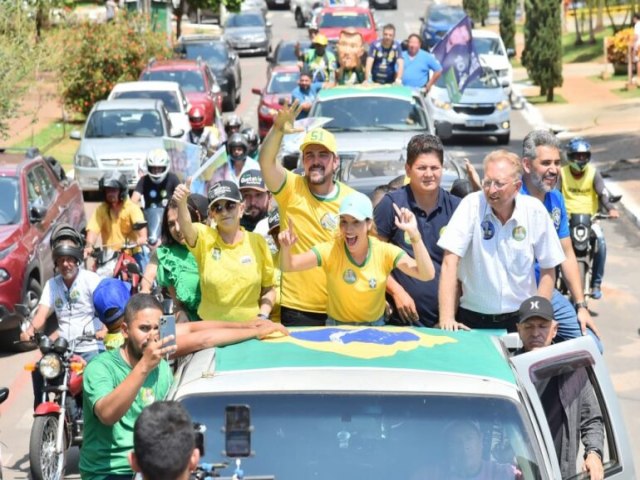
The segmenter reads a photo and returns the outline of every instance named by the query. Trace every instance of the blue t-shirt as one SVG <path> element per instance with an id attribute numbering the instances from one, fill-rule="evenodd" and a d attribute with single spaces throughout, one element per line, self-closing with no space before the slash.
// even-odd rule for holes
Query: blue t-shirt
<path id="1" fill-rule="evenodd" d="M 322 83 L 316 82 L 318 83 L 312 83 L 310 87 L 307 92 L 303 92 L 299 86 L 294 89 L 291 94 L 291 101 L 298 100 L 300 104 L 308 102 L 313 102 L 318 92 L 322 87 Z M 308 117 L 309 111 L 301 110 L 299 114 L 296 119 L 303 119 Z"/>
<path id="2" fill-rule="evenodd" d="M 399 208 L 408 208 L 415 214 L 421 236 L 435 268 L 435 277 L 431 281 L 424 282 L 404 274 L 399 269 L 394 269 L 391 275 L 407 292 L 414 299 L 420 322 L 423 326 L 432 327 L 438 322 L 438 286 L 444 251 L 436 244 L 461 200 L 440 188 L 436 208 L 428 214 L 419 208 L 409 185 L 405 185 L 403 188 L 386 194 L 374 210 L 374 218 L 379 235 L 396 245 L 415 258 L 409 237 L 395 226 L 395 211 L 393 207 L 394 202 Z M 398 323 L 398 315 L 395 308 L 390 323 Z M 392 298 L 387 299 L 393 304 Z"/>
<path id="3" fill-rule="evenodd" d="M 423 50 L 419 50 L 415 57 L 411 58 L 407 51 L 403 52 L 403 70 L 402 83 L 406 86 L 416 88 L 420 88 L 426 85 L 429 79 L 431 71 L 438 72 L 442 70 L 442 67 L 434 55 Z"/>
<path id="4" fill-rule="evenodd" d="M 401 50 L 399 42 L 395 41 L 389 48 L 384 48 L 381 40 L 378 40 L 370 46 L 369 55 L 373 60 L 373 64 L 371 70 L 372 80 L 377 83 L 382 84 L 394 83 L 397 69 L 397 62 L 401 54 Z"/>

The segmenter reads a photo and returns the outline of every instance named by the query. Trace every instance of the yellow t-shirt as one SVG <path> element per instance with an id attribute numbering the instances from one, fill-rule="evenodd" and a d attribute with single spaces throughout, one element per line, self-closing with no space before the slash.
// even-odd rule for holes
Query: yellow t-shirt
<path id="1" fill-rule="evenodd" d="M 280 251 L 272 254 L 274 265 L 274 285 L 276 293 L 276 298 L 275 303 L 270 316 L 270 320 L 277 323 L 281 323 L 281 312 L 280 308 L 281 296 L 281 282 L 282 272 L 280 266 Z"/>
<path id="2" fill-rule="evenodd" d="M 293 255 L 308 251 L 315 245 L 334 239 L 336 229 L 338 225 L 338 213 L 339 207 L 344 197 L 355 191 L 350 187 L 338 181 L 336 194 L 329 198 L 320 198 L 313 195 L 310 191 L 304 177 L 287 171 L 284 184 L 274 195 L 279 207 L 281 223 L 281 231 L 288 227 L 288 217 L 293 218 L 298 239 L 291 249 Z M 326 276 L 322 269 L 314 268 L 303 272 L 283 272 L 281 286 L 281 305 L 298 310 L 311 312 L 322 313 L 326 312 L 327 299 Z"/>
<path id="3" fill-rule="evenodd" d="M 593 215 L 598 212 L 599 204 L 598 194 L 595 190 L 594 181 L 596 170 L 592 165 L 588 165 L 580 178 L 575 178 L 572 174 L 568 165 L 561 168 L 562 180 L 562 194 L 565 200 L 566 209 L 569 214 L 588 214 Z"/>
<path id="4" fill-rule="evenodd" d="M 109 205 L 103 202 L 97 207 L 87 225 L 87 230 L 99 234 L 103 245 L 114 250 L 118 249 L 128 240 L 131 242 L 137 242 L 137 233 L 133 228 L 133 224 L 146 221 L 140 207 L 127 198 L 117 216 L 111 214 Z"/>
<path id="5" fill-rule="evenodd" d="M 193 248 L 188 246 L 195 258 L 198 266 L 202 299 L 197 314 L 204 320 L 247 321 L 259 314 L 260 291 L 264 287 L 274 286 L 274 268 L 271 254 L 264 238 L 256 233 L 244 231 L 243 240 L 235 245 L 227 245 L 219 235 L 217 230 L 202 224 L 193 224 L 198 233 L 196 244 Z"/>
<path id="6" fill-rule="evenodd" d="M 367 257 L 362 265 L 358 265 L 352 258 L 343 240 L 338 239 L 320 244 L 312 248 L 317 257 L 318 265 L 326 272 L 327 278 L 328 301 L 327 310 L 328 315 L 334 319 L 343 322 L 372 322 L 378 320 L 385 312 L 385 291 L 388 276 L 405 252 L 397 246 L 369 237 L 369 249 Z"/>

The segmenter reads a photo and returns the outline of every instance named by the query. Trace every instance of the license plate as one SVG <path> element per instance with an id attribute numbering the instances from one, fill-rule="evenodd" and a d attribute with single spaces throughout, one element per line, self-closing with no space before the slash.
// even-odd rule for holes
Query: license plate
<path id="1" fill-rule="evenodd" d="M 249 48 L 250 46 L 250 44 L 248 43 L 237 43 L 236 46 L 236 48 Z"/>
<path id="2" fill-rule="evenodd" d="M 483 127 L 485 124 L 484 120 L 467 120 L 464 124 L 468 127 Z"/>
<path id="3" fill-rule="evenodd" d="M 285 2 L 285 0 L 276 0 L 275 3 L 278 4 L 284 4 Z"/>

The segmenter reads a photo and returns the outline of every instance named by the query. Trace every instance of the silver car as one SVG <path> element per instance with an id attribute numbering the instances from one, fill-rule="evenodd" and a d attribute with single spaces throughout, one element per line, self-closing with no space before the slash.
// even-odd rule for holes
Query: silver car
<path id="1" fill-rule="evenodd" d="M 163 137 L 180 138 L 184 133 L 183 129 L 172 127 L 168 113 L 162 101 L 149 99 L 117 99 L 97 102 L 90 112 L 82 132 L 73 130 L 69 137 L 80 141 L 80 145 L 74 157 L 74 174 L 84 192 L 96 192 L 99 180 L 107 171 L 118 170 L 125 174 L 131 188 L 136 185 L 148 152 L 153 149 L 163 147 Z"/>
<path id="2" fill-rule="evenodd" d="M 224 38 L 238 53 L 253 54 L 257 53 L 267 55 L 271 52 L 272 48 L 271 42 L 272 40 L 271 23 L 266 20 L 259 11 L 254 11 L 250 12 L 243 12 L 229 15 L 224 25 Z"/>

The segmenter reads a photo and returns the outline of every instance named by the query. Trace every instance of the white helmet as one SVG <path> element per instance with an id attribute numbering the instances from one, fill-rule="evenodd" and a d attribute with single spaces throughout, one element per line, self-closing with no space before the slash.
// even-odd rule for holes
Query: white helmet
<path id="1" fill-rule="evenodd" d="M 157 148 L 148 152 L 146 160 L 146 168 L 150 179 L 155 183 L 160 184 L 167 176 L 169 171 L 170 159 L 166 150 L 162 148 Z M 157 168 L 162 167 L 162 171 L 158 172 L 152 172 L 152 168 Z"/>

